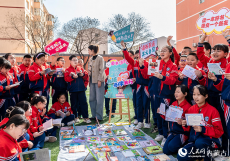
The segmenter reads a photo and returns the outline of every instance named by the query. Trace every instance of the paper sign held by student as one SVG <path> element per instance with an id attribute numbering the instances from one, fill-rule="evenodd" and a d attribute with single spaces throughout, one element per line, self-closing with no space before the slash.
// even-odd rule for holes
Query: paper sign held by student
<path id="1" fill-rule="evenodd" d="M 152 76 L 157 72 L 159 72 L 160 62 L 160 60 L 149 59 L 148 74 L 148 75 Z"/>
<path id="2" fill-rule="evenodd" d="M 213 33 L 218 34 L 222 34 L 222 31 L 226 31 L 225 30 L 230 28 L 230 11 L 229 9 L 224 7 L 225 8 L 222 8 L 218 11 L 216 12 L 212 10 L 207 11 L 203 16 L 199 17 L 199 18 L 196 23 L 197 29 L 202 31 L 202 32 L 207 34 L 208 35 L 212 34 Z"/>
<path id="3" fill-rule="evenodd" d="M 157 52 L 158 46 L 157 48 L 158 44 L 157 39 L 154 39 L 150 41 L 145 43 L 141 44 L 139 50 L 140 54 L 140 58 L 144 58 L 145 59 L 150 56 L 152 55 L 156 55 L 156 50 Z"/>
<path id="4" fill-rule="evenodd" d="M 69 44 L 68 42 L 60 38 L 59 38 L 55 40 L 45 47 L 45 52 L 50 54 L 51 55 L 52 55 L 58 52 L 60 53 L 62 52 L 66 52 L 68 48 Z"/>
<path id="5" fill-rule="evenodd" d="M 131 25 L 129 25 L 115 32 L 114 31 L 110 31 L 109 34 L 109 35 L 114 42 L 119 43 L 123 40 L 125 42 L 129 42 L 133 41 L 134 37 L 134 32 L 130 32 L 130 29 Z"/>
<path id="6" fill-rule="evenodd" d="M 224 73 L 222 69 L 223 68 L 221 68 L 219 63 L 207 63 L 207 64 L 209 71 L 210 72 L 215 74 L 216 75 L 223 75 Z"/>
<path id="7" fill-rule="evenodd" d="M 179 107 L 175 106 L 170 106 L 168 110 L 166 112 L 166 118 L 165 119 L 166 121 L 177 122 L 177 120 L 181 118 L 183 113 L 183 109 Z"/>
<path id="8" fill-rule="evenodd" d="M 159 111 L 160 109 L 159 114 L 165 115 L 165 104 L 163 103 L 161 103 L 159 109 Z"/>
<path id="9" fill-rule="evenodd" d="M 187 125 L 188 126 L 205 126 L 204 117 L 203 119 L 203 114 L 185 114 Z"/>
<path id="10" fill-rule="evenodd" d="M 196 78 L 196 74 L 195 73 L 196 69 L 193 68 L 187 65 L 186 65 L 182 72 L 182 74 L 183 74 L 188 77 L 192 79 L 193 80 L 197 79 Z"/>

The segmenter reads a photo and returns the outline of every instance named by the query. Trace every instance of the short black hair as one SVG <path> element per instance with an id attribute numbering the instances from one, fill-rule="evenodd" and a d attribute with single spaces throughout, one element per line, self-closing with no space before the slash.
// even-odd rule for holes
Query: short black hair
<path id="1" fill-rule="evenodd" d="M 229 51 L 229 49 L 227 45 L 223 44 L 218 44 L 214 46 L 213 49 L 214 50 L 220 50 L 224 52 L 224 53 L 228 53 Z"/>
<path id="2" fill-rule="evenodd" d="M 210 50 L 210 54 L 211 52 L 211 46 L 209 42 L 204 42 L 203 44 L 205 49 L 208 50 Z"/>
<path id="3" fill-rule="evenodd" d="M 4 61 L 1 67 L 7 69 L 11 69 L 11 67 L 12 67 L 10 62 L 8 60 L 4 60 Z"/>
<path id="4" fill-rule="evenodd" d="M 63 57 L 59 57 L 58 56 L 57 61 L 60 61 L 60 59 L 65 59 Z"/>
<path id="5" fill-rule="evenodd" d="M 27 54 L 25 55 L 24 55 L 23 59 L 28 58 L 32 58 L 32 56 L 28 54 Z"/>
<path id="6" fill-rule="evenodd" d="M 58 99 L 63 95 L 66 97 L 65 93 L 61 93 L 57 96 L 57 100 Z"/>
<path id="7" fill-rule="evenodd" d="M 47 100 L 45 96 L 36 96 L 32 99 L 31 104 L 31 105 L 35 105 L 40 102 L 45 103 L 47 103 Z"/>
<path id="8" fill-rule="evenodd" d="M 187 58 L 187 55 L 181 55 L 180 58 L 183 57 Z"/>
<path id="9" fill-rule="evenodd" d="M 198 60 L 199 60 L 196 53 L 189 53 L 188 57 L 189 56 L 191 56 L 189 55 L 193 56 Z"/>
<path id="10" fill-rule="evenodd" d="M 131 49 L 129 52 L 130 53 L 133 55 L 134 55 L 134 53 Z"/>
<path id="11" fill-rule="evenodd" d="M 8 60 L 8 58 L 10 55 L 14 55 L 12 53 L 8 53 L 4 55 L 4 58 Z"/>
<path id="12" fill-rule="evenodd" d="M 135 54 L 139 54 L 139 50 L 136 50 Z"/>
<path id="13" fill-rule="evenodd" d="M 17 102 L 16 106 L 21 108 L 26 112 L 29 108 L 30 106 L 31 108 L 31 104 L 27 101 L 22 101 L 18 103 Z"/>
<path id="14" fill-rule="evenodd" d="M 71 55 L 69 58 L 69 60 L 71 60 L 76 57 L 78 56 L 75 55 Z"/>
<path id="15" fill-rule="evenodd" d="M 49 55 L 48 54 L 44 52 L 40 52 L 36 54 L 33 59 L 34 59 L 34 63 L 37 57 L 38 60 L 39 59 L 43 57 L 45 57 L 45 55 Z"/>
<path id="16" fill-rule="evenodd" d="M 186 46 L 182 49 L 188 49 L 191 54 L 192 50 L 190 47 Z"/>

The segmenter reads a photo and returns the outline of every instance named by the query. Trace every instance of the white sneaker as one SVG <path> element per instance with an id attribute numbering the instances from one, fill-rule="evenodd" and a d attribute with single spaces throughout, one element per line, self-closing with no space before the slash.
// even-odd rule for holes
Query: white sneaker
<path id="1" fill-rule="evenodd" d="M 157 141 L 162 141 L 164 137 L 165 136 L 161 135 L 158 134 L 154 140 Z"/>
<path id="2" fill-rule="evenodd" d="M 145 123 L 144 126 L 144 128 L 150 128 L 151 126 L 151 124 L 149 123 Z"/>
<path id="3" fill-rule="evenodd" d="M 138 120 L 136 119 L 134 119 L 134 123 L 133 124 L 137 125 L 138 124 Z"/>
<path id="4" fill-rule="evenodd" d="M 57 140 L 57 138 L 53 136 L 49 136 L 49 142 L 56 142 Z"/>
<path id="5" fill-rule="evenodd" d="M 49 140 L 49 136 L 46 136 L 44 142 L 48 142 Z"/>
<path id="6" fill-rule="evenodd" d="M 83 122 L 87 123 L 91 123 L 91 120 L 89 119 L 84 119 Z"/>
<path id="7" fill-rule="evenodd" d="M 138 122 L 137 126 L 135 127 L 139 129 L 143 127 L 144 124 L 142 122 Z"/>
<path id="8" fill-rule="evenodd" d="M 61 123 L 61 127 L 64 127 L 66 125 L 63 123 Z"/>
<path id="9" fill-rule="evenodd" d="M 75 118 L 75 123 L 79 123 L 80 122 L 79 118 Z"/>
<path id="10" fill-rule="evenodd" d="M 68 126 L 71 126 L 76 123 L 75 122 L 74 120 L 67 123 Z"/>
<path id="11" fill-rule="evenodd" d="M 161 143 L 162 148 L 163 147 L 167 139 L 165 138 L 164 137 Z"/>

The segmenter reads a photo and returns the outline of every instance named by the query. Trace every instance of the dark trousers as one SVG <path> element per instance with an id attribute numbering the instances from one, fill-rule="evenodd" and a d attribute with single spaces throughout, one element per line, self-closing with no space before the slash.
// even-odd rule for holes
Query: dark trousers
<path id="1" fill-rule="evenodd" d="M 62 94 L 66 94 L 65 95 L 67 103 L 69 100 L 68 98 L 68 94 L 67 90 L 61 91 L 56 89 L 52 89 L 52 104 L 53 104 L 58 101 L 57 100 L 58 95 Z"/>
<path id="2" fill-rule="evenodd" d="M 141 85 L 137 90 L 136 97 L 137 115 L 137 118 L 138 122 L 143 122 L 143 121 L 145 117 L 145 123 L 150 123 L 150 100 L 148 91 L 146 91 L 145 86 Z"/>
<path id="3" fill-rule="evenodd" d="M 84 118 L 88 118 L 88 106 L 86 97 L 85 92 L 86 91 L 78 91 L 80 92 L 76 92 L 70 93 L 70 96 L 71 108 L 75 117 L 79 117 L 78 112 L 78 108 L 80 108 L 81 114 L 83 117 Z M 79 102 L 79 106 L 78 104 Z"/>
<path id="4" fill-rule="evenodd" d="M 135 114 L 134 119 L 137 119 L 137 111 L 136 98 L 136 89 L 132 89 L 133 95 L 133 100 L 134 114 Z"/>
<path id="5" fill-rule="evenodd" d="M 5 117 L 6 109 L 7 111 L 8 107 L 13 106 L 15 106 L 15 100 L 13 96 L 12 98 L 0 99 L 0 120 L 2 121 Z"/>
<path id="6" fill-rule="evenodd" d="M 56 137 L 56 133 L 58 128 L 57 126 L 53 126 L 53 128 L 49 130 L 48 130 L 45 132 L 46 136 L 52 136 Z M 43 124 L 44 123 L 49 120 L 51 119 L 44 118 L 43 120 Z"/>
<path id="7" fill-rule="evenodd" d="M 19 94 L 15 94 L 14 97 L 16 105 L 19 101 Z"/>
<path id="8" fill-rule="evenodd" d="M 76 118 L 75 117 L 72 113 L 70 116 L 66 116 L 66 117 L 62 119 L 62 123 L 66 124 L 64 125 L 66 126 L 68 122 L 72 121 Z M 57 119 L 62 117 L 60 117 L 56 116 L 54 113 L 49 115 L 48 116 L 54 119 Z"/>
<path id="9" fill-rule="evenodd" d="M 34 145 L 33 144 L 33 149 L 36 148 L 42 149 L 44 146 L 45 137 L 46 137 L 45 133 L 43 133 L 43 134 L 33 139 L 35 140 L 32 141 Z"/>
<path id="10" fill-rule="evenodd" d="M 108 114 L 109 116 L 110 110 L 110 98 L 105 98 L 105 104 L 106 114 Z M 115 113 L 116 109 L 116 104 L 117 100 L 115 99 L 113 99 L 112 108 L 112 113 Z"/>
<path id="11" fill-rule="evenodd" d="M 26 92 L 28 93 L 20 93 L 19 96 L 19 102 L 24 101 L 29 101 L 27 100 L 31 101 L 29 99 L 30 95 L 30 92 Z"/>
<path id="12" fill-rule="evenodd" d="M 155 108 L 154 107 L 155 95 L 151 96 L 151 109 L 153 117 L 154 122 L 153 125 L 157 126 L 157 115 L 156 117 L 157 113 L 157 109 Z"/>

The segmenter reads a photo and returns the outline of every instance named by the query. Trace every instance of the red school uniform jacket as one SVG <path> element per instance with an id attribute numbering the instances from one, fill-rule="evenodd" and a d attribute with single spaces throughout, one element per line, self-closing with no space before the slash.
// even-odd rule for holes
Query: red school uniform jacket
<path id="1" fill-rule="evenodd" d="M 56 111 L 62 110 L 60 111 L 67 113 L 65 112 L 70 112 L 72 114 L 74 113 L 72 112 L 71 107 L 68 102 L 66 102 L 63 104 L 62 104 L 59 102 L 55 102 L 52 106 L 47 114 L 50 115 L 48 114 L 56 113 Z"/>
<path id="2" fill-rule="evenodd" d="M 0 148 L 0 160 L 5 160 L 9 161 L 13 160 L 17 158 L 19 158 L 19 161 L 21 161 L 19 154 L 20 153 L 22 152 L 21 148 L 17 142 L 16 139 L 15 139 L 3 130 L 0 130 L 0 141 L 1 139 Z"/>
<path id="3" fill-rule="evenodd" d="M 30 83 L 29 79 L 28 74 L 30 66 L 26 66 L 23 64 L 22 64 L 18 67 L 20 68 L 19 72 L 20 78 L 20 80 L 24 80 L 23 81 L 21 84 L 21 90 L 22 88 L 24 93 L 25 93 L 29 91 L 29 81 Z"/>
<path id="4" fill-rule="evenodd" d="M 38 110 L 35 106 L 32 106 L 32 116 L 31 114 L 30 119 L 32 122 L 30 126 L 30 129 L 32 133 L 37 132 L 39 132 L 38 128 L 41 126 L 42 126 L 42 120 L 40 116 L 40 112 Z"/>

